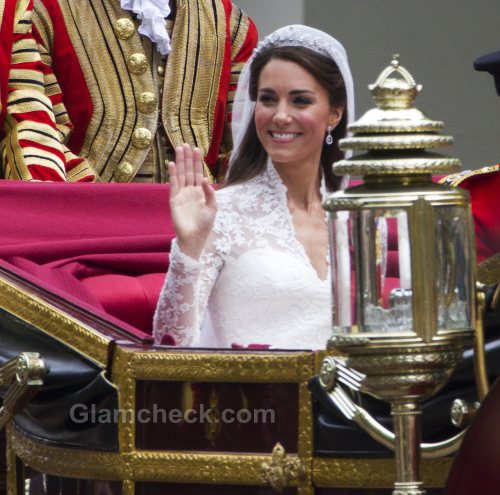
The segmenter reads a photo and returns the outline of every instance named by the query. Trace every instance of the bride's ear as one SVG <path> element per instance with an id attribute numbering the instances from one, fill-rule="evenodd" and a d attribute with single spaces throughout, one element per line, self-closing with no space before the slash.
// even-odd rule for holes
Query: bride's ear
<path id="1" fill-rule="evenodd" d="M 331 110 L 329 120 L 329 126 L 335 128 L 339 123 L 342 118 L 344 111 L 344 107 L 342 106 L 334 106 L 336 107 L 331 107 Z"/>

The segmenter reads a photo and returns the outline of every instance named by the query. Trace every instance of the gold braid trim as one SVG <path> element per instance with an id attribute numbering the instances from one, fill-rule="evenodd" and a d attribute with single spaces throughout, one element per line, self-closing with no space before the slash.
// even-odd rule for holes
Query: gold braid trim
<path id="1" fill-rule="evenodd" d="M 174 148 L 188 142 L 200 148 L 204 156 L 210 147 L 215 114 L 215 109 L 224 59 L 226 19 L 223 5 L 219 2 L 186 0 L 179 1 L 172 36 L 175 41 L 167 61 L 162 107 L 164 124 L 170 142 Z M 213 181 L 209 168 L 205 165 L 204 170 L 209 179 Z"/>
<path id="2" fill-rule="evenodd" d="M 52 51 L 52 43 L 54 36 L 53 25 L 50 16 L 41 0 L 34 0 L 34 6 L 32 15 L 33 23 L 36 27 L 41 37 L 44 48 L 41 52 L 42 61 L 48 65 L 51 65 L 51 58 L 47 51 L 48 50 Z"/>
<path id="3" fill-rule="evenodd" d="M 230 83 L 232 85 L 237 85 L 238 83 L 241 72 L 242 71 L 245 64 L 244 62 L 238 62 L 232 64 L 232 70 L 231 74 Z"/>
<path id="4" fill-rule="evenodd" d="M 25 34 L 31 30 L 31 10 L 28 10 L 29 0 L 18 0 L 15 11 L 14 29 L 14 33 Z"/>
<path id="5" fill-rule="evenodd" d="M 237 86 L 239 78 L 245 64 L 244 62 L 231 62 L 230 89 L 227 94 L 224 127 L 220 147 L 219 156 L 220 176 L 223 176 L 229 160 L 233 146 L 230 119 L 229 117 L 233 110 L 233 105 Z M 246 40 L 250 23 L 249 18 L 241 9 L 233 5 L 230 20 L 230 29 L 232 46 L 231 53 L 232 60 L 236 59 Z"/>
<path id="6" fill-rule="evenodd" d="M 497 165 L 482 167 L 482 168 L 470 171 L 465 171 L 454 174 L 449 175 L 439 180 L 439 183 L 447 185 L 456 187 L 460 185 L 464 181 L 469 178 L 474 176 L 479 175 L 491 173 L 499 170 L 499 164 L 495 164 Z"/>
<path id="7" fill-rule="evenodd" d="M 237 6 L 233 5 L 230 21 L 230 28 L 232 44 L 232 49 L 231 56 L 233 60 L 235 59 L 242 47 L 246 39 L 248 33 L 249 23 L 249 19 L 247 15 Z M 233 64 L 233 67 L 237 64 Z"/>
<path id="8" fill-rule="evenodd" d="M 487 285 L 492 285 L 500 281 L 500 253 L 496 253 L 496 254 L 481 262 L 477 267 L 477 277 L 478 281 Z"/>
<path id="9" fill-rule="evenodd" d="M 52 59 L 51 54 L 54 35 L 54 30 L 50 16 L 41 0 L 35 0 L 33 12 L 33 22 L 39 32 L 42 42 L 38 45 L 38 49 L 42 62 L 49 67 L 52 67 Z M 65 143 L 69 137 L 72 129 L 68 114 L 64 104 L 61 100 L 60 102 L 53 104 L 54 113 L 56 120 L 56 126 L 61 138 L 62 142 Z M 51 97 L 60 94 L 61 90 L 55 76 L 51 71 L 44 74 L 45 95 Z"/>

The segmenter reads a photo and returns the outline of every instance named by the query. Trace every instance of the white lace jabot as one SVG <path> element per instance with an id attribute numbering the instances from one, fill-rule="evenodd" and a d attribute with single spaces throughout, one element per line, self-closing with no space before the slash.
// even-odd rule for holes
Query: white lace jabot
<path id="1" fill-rule="evenodd" d="M 139 34 L 146 36 L 152 41 L 156 43 L 158 52 L 162 55 L 167 55 L 171 50 L 170 39 L 166 27 L 166 19 L 171 11 L 168 0 L 121 0 L 121 7 L 136 14 L 141 23 L 138 29 Z"/>
<path id="2" fill-rule="evenodd" d="M 297 239 L 287 203 L 287 191 L 273 165 L 269 164 L 265 173 L 243 184 L 228 187 L 217 191 L 218 212 L 211 236 L 199 261 L 187 257 L 180 252 L 175 241 L 172 247 L 169 271 L 161 294 L 154 321 L 155 341 L 160 342 L 163 334 L 170 332 L 180 346 L 232 347 L 231 345 L 267 344 L 280 348 L 324 349 L 331 332 L 331 291 L 329 275 L 325 281 L 319 278 L 308 257 L 303 246 Z"/>

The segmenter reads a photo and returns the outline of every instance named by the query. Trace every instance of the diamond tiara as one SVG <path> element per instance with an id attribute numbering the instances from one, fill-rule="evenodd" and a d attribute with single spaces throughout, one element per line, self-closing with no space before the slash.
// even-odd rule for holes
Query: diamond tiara
<path id="1" fill-rule="evenodd" d="M 258 43 L 253 52 L 256 55 L 269 48 L 277 46 L 298 46 L 305 47 L 331 58 L 331 44 L 326 42 L 325 40 L 308 33 L 304 33 L 293 27 L 291 27 L 285 31 L 282 30 L 271 34 Z"/>

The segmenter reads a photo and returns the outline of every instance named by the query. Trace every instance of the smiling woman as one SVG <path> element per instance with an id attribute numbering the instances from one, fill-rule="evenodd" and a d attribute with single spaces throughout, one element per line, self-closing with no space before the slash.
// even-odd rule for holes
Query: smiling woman
<path id="1" fill-rule="evenodd" d="M 304 26 L 288 26 L 273 33 L 261 42 L 241 75 L 233 115 L 234 154 L 231 159 L 226 185 L 214 194 L 203 177 L 200 152 L 185 145 L 176 149 L 176 162 L 169 165 L 171 184 L 170 206 L 177 236 L 172 248 L 169 270 L 155 314 L 154 331 L 157 343 L 167 334 L 179 345 L 222 347 L 262 345 L 283 348 L 324 348 L 331 331 L 331 292 L 328 263 L 328 234 L 322 202 L 326 194 L 339 188 L 340 180 L 331 173 L 331 164 L 343 156 L 338 147 L 338 140 L 345 135 L 348 122 L 353 118 L 354 109 L 352 81 L 344 49 L 334 38 L 320 31 Z"/>
<path id="2" fill-rule="evenodd" d="M 263 68 L 259 81 L 259 87 L 255 115 L 255 122 L 258 138 L 270 156 L 275 166 L 279 168 L 302 167 L 306 169 L 316 168 L 320 160 L 326 129 L 331 131 L 336 127 L 343 113 L 341 106 L 330 106 L 327 90 L 308 72 L 295 62 L 274 58 Z"/>

